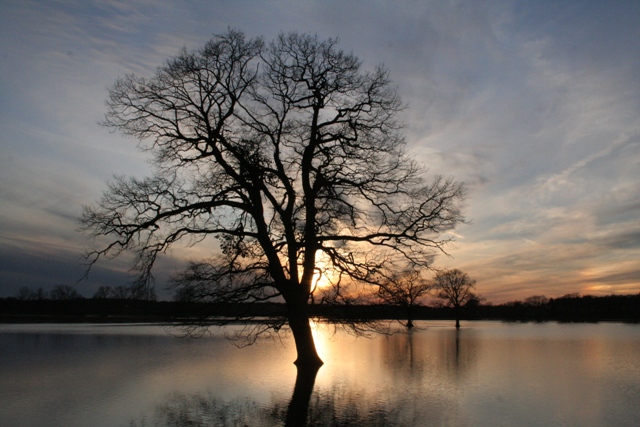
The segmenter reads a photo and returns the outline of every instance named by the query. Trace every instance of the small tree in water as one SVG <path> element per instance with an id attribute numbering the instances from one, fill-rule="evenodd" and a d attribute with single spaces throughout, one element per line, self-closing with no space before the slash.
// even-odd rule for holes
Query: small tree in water
<path id="1" fill-rule="evenodd" d="M 378 288 L 377 295 L 382 301 L 388 304 L 399 306 L 403 309 L 407 321 L 406 326 L 408 330 L 414 328 L 413 319 L 413 313 L 415 305 L 420 305 L 421 299 L 425 297 L 429 292 L 432 286 L 429 282 L 423 279 L 419 271 L 413 270 L 408 270 L 398 274 L 394 274 L 387 279 L 381 280 Z"/>
<path id="2" fill-rule="evenodd" d="M 154 174 L 145 180 L 116 178 L 95 207 L 86 207 L 82 219 L 84 228 L 92 237 L 110 236 L 110 244 L 87 253 L 91 265 L 102 256 L 116 256 L 126 250 L 134 253 L 139 287 L 149 286 L 150 273 L 158 255 L 180 240 L 195 245 L 210 236 L 219 240 L 220 253 L 203 262 L 198 262 L 176 278 L 176 286 L 192 286 L 197 289 L 189 294 L 208 301 L 251 302 L 284 299 L 287 309 L 287 321 L 295 339 L 298 364 L 320 365 L 310 327 L 308 306 L 312 299 L 318 268 L 326 270 L 336 288 L 332 295 L 341 296 L 341 285 L 350 280 L 372 283 L 385 262 L 398 258 L 423 266 L 433 249 L 441 249 L 448 239 L 438 236 L 463 220 L 458 205 L 463 193 L 461 184 L 439 177 L 425 183 L 422 169 L 404 153 L 405 144 L 397 117 L 402 105 L 384 66 L 364 73 L 357 58 L 338 49 L 334 39 L 321 40 L 305 34 L 283 34 L 266 46 L 262 39 L 248 39 L 236 30 L 215 37 L 196 52 L 183 50 L 148 78 L 129 75 L 117 81 L 110 91 L 105 125 L 141 140 L 141 148 L 153 153 Z M 321 255 L 327 261 L 321 266 L 316 262 Z"/>
<path id="3" fill-rule="evenodd" d="M 456 319 L 455 327 L 460 329 L 460 308 L 465 305 L 468 301 L 473 300 L 477 298 L 471 291 L 475 286 L 476 281 L 471 279 L 467 274 L 457 269 L 440 271 L 436 274 L 433 285 L 434 289 L 437 293 L 437 297 L 444 300 L 444 302 L 454 308 Z"/>

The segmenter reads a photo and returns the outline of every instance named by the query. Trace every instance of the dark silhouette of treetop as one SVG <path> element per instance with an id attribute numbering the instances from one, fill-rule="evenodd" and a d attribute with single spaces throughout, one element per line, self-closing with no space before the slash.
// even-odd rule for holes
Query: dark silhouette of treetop
<path id="1" fill-rule="evenodd" d="M 82 297 L 77 291 L 76 289 L 69 285 L 58 284 L 53 287 L 50 294 L 50 298 L 54 300 L 68 300 L 81 299 Z"/>
<path id="2" fill-rule="evenodd" d="M 437 297 L 443 300 L 455 309 L 456 319 L 455 327 L 460 329 L 460 308 L 469 302 L 478 298 L 470 291 L 475 287 L 476 281 L 470 278 L 468 274 L 458 269 L 439 271 L 434 278 L 433 288 L 437 293 Z"/>
<path id="3" fill-rule="evenodd" d="M 407 321 L 406 326 L 408 330 L 414 328 L 413 319 L 413 307 L 421 304 L 421 300 L 431 291 L 432 284 L 423 278 L 418 270 L 407 270 L 399 273 L 392 274 L 385 280 L 380 280 L 377 292 L 377 296 L 385 303 L 402 307 L 404 311 Z"/>
<path id="4" fill-rule="evenodd" d="M 111 243 L 88 253 L 89 263 L 127 251 L 134 253 L 139 286 L 147 286 L 156 257 L 179 241 L 194 245 L 209 237 L 217 238 L 220 250 L 175 277 L 174 287 L 193 287 L 188 295 L 212 302 L 248 302 L 283 298 L 288 309 L 287 320 L 295 338 L 299 364 L 319 364 L 309 325 L 308 307 L 318 269 L 324 270 L 338 290 L 349 281 L 375 283 L 377 271 L 396 258 L 419 266 L 427 263 L 434 249 L 440 250 L 449 239 L 440 235 L 463 220 L 458 205 L 464 191 L 459 183 L 440 177 L 425 182 L 424 170 L 407 155 L 398 115 L 402 104 L 384 66 L 363 72 L 358 58 L 337 48 L 337 40 L 295 33 L 283 34 L 267 45 L 261 38 L 249 39 L 242 33 L 231 29 L 194 51 L 183 50 L 147 78 L 130 74 L 118 80 L 110 90 L 105 125 L 139 139 L 142 148 L 153 155 L 154 175 L 144 179 L 116 177 L 95 207 L 86 207 L 81 222 L 90 236 L 107 236 Z M 326 265 L 317 264 L 320 256 Z"/>

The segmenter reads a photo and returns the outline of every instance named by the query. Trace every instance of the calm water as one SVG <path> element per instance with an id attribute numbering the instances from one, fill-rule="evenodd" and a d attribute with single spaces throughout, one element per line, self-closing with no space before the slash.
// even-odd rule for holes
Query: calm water
<path id="1" fill-rule="evenodd" d="M 358 426 L 640 426 L 640 325 L 607 324 L 508 324 L 496 322 L 466 322 L 458 332 L 447 322 L 421 322 L 423 329 L 406 334 L 356 339 L 349 335 L 321 329 L 315 332 L 319 351 L 325 363 L 317 375 L 309 404 L 311 425 Z M 296 378 L 295 353 L 291 339 L 258 341 L 254 346 L 241 349 L 232 346 L 219 331 L 199 339 L 177 338 L 158 325 L 0 325 L 0 426 L 261 426 L 284 425 Z"/>

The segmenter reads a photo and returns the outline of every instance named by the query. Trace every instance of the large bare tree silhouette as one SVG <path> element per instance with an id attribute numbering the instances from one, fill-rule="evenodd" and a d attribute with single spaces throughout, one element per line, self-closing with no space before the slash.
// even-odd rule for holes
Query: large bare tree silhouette
<path id="1" fill-rule="evenodd" d="M 179 241 L 195 244 L 211 236 L 218 239 L 220 251 L 204 261 L 195 262 L 175 279 L 176 287 L 191 288 L 192 296 L 207 301 L 254 302 L 283 298 L 287 308 L 287 321 L 295 339 L 298 364 L 320 366 L 310 327 L 308 307 L 320 272 L 332 282 L 335 302 L 344 294 L 344 285 L 352 281 L 375 283 L 377 272 L 389 261 L 425 265 L 434 249 L 439 251 L 450 238 L 442 234 L 463 220 L 458 207 L 463 191 L 461 184 L 439 176 L 425 182 L 424 169 L 407 155 L 398 117 L 402 104 L 384 66 L 363 72 L 359 58 L 338 49 L 336 40 L 295 33 L 283 34 L 267 45 L 261 38 L 249 39 L 239 31 L 229 30 L 194 51 L 183 50 L 147 78 L 128 74 L 110 88 L 105 125 L 141 140 L 141 147 L 153 155 L 154 175 L 144 179 L 116 177 L 95 207 L 86 207 L 82 219 L 84 231 L 95 237 L 107 236 L 109 243 L 87 253 L 89 263 L 127 251 L 134 253 L 139 287 L 147 286 L 157 256 Z"/>

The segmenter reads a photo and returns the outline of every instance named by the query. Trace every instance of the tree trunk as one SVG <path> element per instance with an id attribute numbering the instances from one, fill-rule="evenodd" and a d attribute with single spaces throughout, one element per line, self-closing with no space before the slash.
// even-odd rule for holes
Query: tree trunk
<path id="1" fill-rule="evenodd" d="M 408 319 L 407 323 L 406 325 L 407 329 L 411 329 L 415 326 L 414 325 L 411 319 Z"/>
<path id="2" fill-rule="evenodd" d="M 320 367 L 323 363 L 317 353 L 314 340 L 311 329 L 308 315 L 306 311 L 306 305 L 302 303 L 301 307 L 292 307 L 289 304 L 289 325 L 293 334 L 297 352 L 297 359 L 294 363 L 298 366 L 315 367 Z"/>
<path id="3" fill-rule="evenodd" d="M 456 324 L 455 325 L 456 329 L 459 329 L 460 327 L 460 320 L 459 322 L 460 316 L 460 310 L 459 306 L 456 306 L 455 309 Z"/>
<path id="4" fill-rule="evenodd" d="M 414 326 L 412 319 L 413 317 L 412 311 L 412 307 L 410 306 L 408 306 L 406 310 L 407 321 L 406 326 L 409 330 L 413 328 Z"/>

